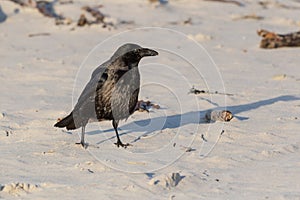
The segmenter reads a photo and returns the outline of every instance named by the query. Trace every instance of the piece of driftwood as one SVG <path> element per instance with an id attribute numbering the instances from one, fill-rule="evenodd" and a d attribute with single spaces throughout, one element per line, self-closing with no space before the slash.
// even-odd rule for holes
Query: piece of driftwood
<path id="1" fill-rule="evenodd" d="M 28 37 L 32 37 L 43 36 L 49 36 L 52 34 L 48 33 L 44 32 L 46 33 L 36 33 L 28 34 Z"/>
<path id="2" fill-rule="evenodd" d="M 244 4 L 238 1 L 232 0 L 203 0 L 206 1 L 212 1 L 216 2 L 229 3 L 242 7 L 244 6 Z"/>
<path id="3" fill-rule="evenodd" d="M 250 15 L 245 15 L 234 17 L 233 20 L 241 20 L 248 19 L 259 20 L 263 20 L 264 18 L 265 17 L 254 14 L 248 14 Z"/>
<path id="4" fill-rule="evenodd" d="M 32 37 L 41 36 L 49 36 L 52 34 L 48 33 L 44 32 L 46 33 L 37 33 L 29 34 L 28 37 Z"/>
<path id="5" fill-rule="evenodd" d="M 257 34 L 262 37 L 262 39 L 260 43 L 260 48 L 264 48 L 269 49 L 273 48 L 286 47 L 300 47 L 300 31 L 286 34 L 279 34 L 265 30 L 262 29 L 257 31 Z"/>

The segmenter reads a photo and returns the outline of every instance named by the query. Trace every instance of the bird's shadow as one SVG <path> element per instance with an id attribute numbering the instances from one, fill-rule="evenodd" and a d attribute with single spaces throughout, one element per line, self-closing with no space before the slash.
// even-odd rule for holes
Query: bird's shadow
<path id="1" fill-rule="evenodd" d="M 173 129 L 178 128 L 185 125 L 190 124 L 208 123 L 204 116 L 210 110 L 205 110 L 201 111 L 194 111 L 181 114 L 172 115 L 168 116 L 157 117 L 149 119 L 138 120 L 124 125 L 119 128 L 124 132 L 118 135 L 123 135 L 128 134 L 134 132 L 142 132 L 144 133 L 132 142 L 134 142 L 140 139 L 142 136 L 150 134 L 156 131 L 160 131 L 166 129 Z M 248 111 L 257 109 L 261 107 L 269 105 L 282 101 L 286 102 L 291 101 L 300 100 L 300 97 L 293 96 L 289 95 L 285 95 L 273 98 L 259 101 L 251 103 L 233 106 L 223 107 L 217 107 L 213 109 L 225 109 L 231 111 L 234 115 L 234 117 L 240 120 L 246 120 L 249 118 L 245 116 L 238 116 L 238 114 Z M 115 129 L 107 129 L 100 132 L 97 130 L 86 133 L 91 135 L 96 134 L 107 132 L 113 132 Z M 99 144 L 114 138 L 115 136 L 98 142 L 97 144 Z M 151 122 L 151 126 L 146 126 L 150 124 Z"/>
<path id="2" fill-rule="evenodd" d="M 0 5 L 0 23 L 4 22 L 7 18 L 7 16 L 3 11 Z"/>

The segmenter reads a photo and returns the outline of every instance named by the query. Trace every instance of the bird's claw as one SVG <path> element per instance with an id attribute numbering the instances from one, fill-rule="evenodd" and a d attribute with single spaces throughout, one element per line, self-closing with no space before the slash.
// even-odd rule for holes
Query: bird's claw
<path id="1" fill-rule="evenodd" d="M 132 145 L 128 143 L 124 144 L 120 141 L 116 141 L 118 142 L 114 143 L 117 147 L 121 147 L 120 146 L 126 149 L 128 146 L 132 146 Z"/>
<path id="2" fill-rule="evenodd" d="M 82 148 L 87 149 L 88 145 L 87 143 L 78 142 L 74 144 L 79 145 L 81 145 Z"/>

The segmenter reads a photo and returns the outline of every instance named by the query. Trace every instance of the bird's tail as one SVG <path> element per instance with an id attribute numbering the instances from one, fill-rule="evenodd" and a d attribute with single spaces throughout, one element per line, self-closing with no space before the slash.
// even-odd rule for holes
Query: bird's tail
<path id="1" fill-rule="evenodd" d="M 76 127 L 75 124 L 73 116 L 73 115 L 72 111 L 68 116 L 62 119 L 62 120 L 58 122 L 53 126 L 61 128 L 66 127 L 67 130 L 71 130 L 79 128 L 80 127 Z"/>

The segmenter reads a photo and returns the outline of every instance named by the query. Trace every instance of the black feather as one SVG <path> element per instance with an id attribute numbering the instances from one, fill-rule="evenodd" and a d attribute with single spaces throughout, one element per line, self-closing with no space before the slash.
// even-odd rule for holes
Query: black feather
<path id="1" fill-rule="evenodd" d="M 71 112 L 67 117 L 64 118 L 60 121 L 58 122 L 53 126 L 57 127 L 62 128 L 66 127 L 67 129 L 68 130 L 72 130 L 80 127 L 76 127 L 74 121 L 72 114 Z"/>

